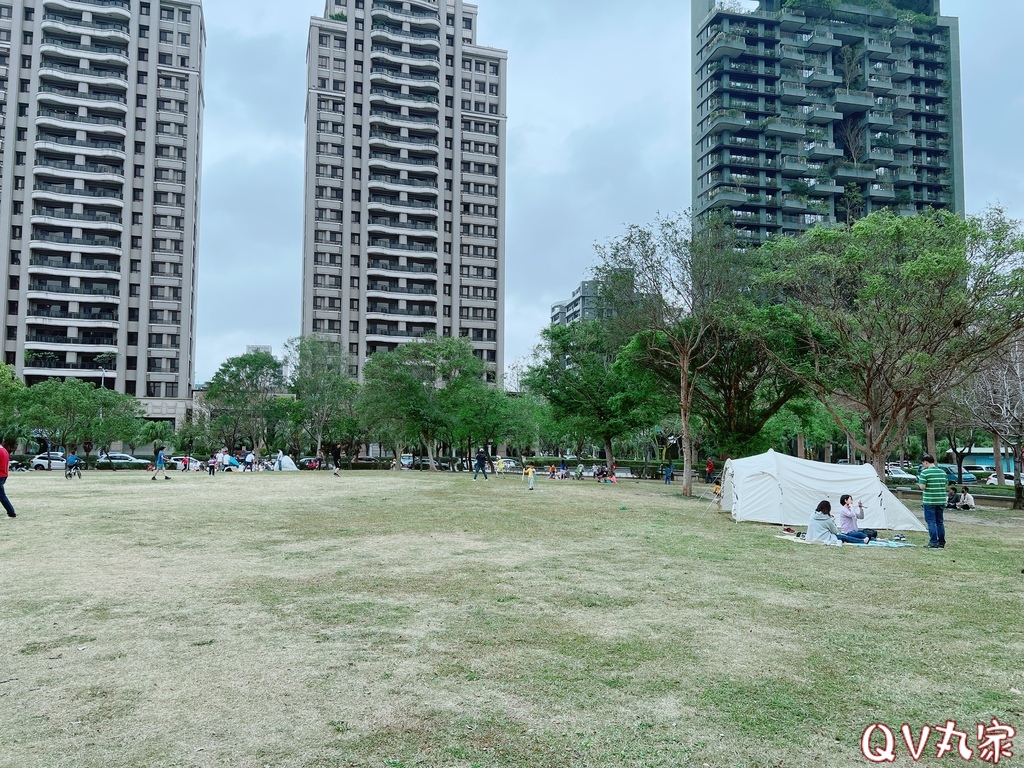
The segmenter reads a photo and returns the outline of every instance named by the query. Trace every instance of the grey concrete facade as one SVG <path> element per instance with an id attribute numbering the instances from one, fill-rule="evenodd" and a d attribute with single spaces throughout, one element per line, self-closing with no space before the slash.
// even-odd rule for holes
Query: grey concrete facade
<path id="1" fill-rule="evenodd" d="M 336 338 L 350 354 L 350 373 L 360 377 L 366 357 L 428 334 L 469 338 L 476 354 L 489 364 L 488 379 L 499 381 L 503 370 L 505 178 L 507 52 L 476 44 L 477 7 L 458 0 L 392 0 L 327 0 L 324 16 L 311 19 L 308 55 L 308 78 L 302 332 Z"/>
<path id="2" fill-rule="evenodd" d="M 2 158 L 0 212 L 0 249 L 6 274 L 4 357 L 29 384 L 51 377 L 77 377 L 139 397 L 150 418 L 180 418 L 189 406 L 194 377 L 196 266 L 199 215 L 205 38 L 202 3 L 196 0 L 0 0 L 0 58 L 2 65 Z"/>
<path id="3" fill-rule="evenodd" d="M 600 305 L 600 296 L 601 282 L 595 280 L 581 281 L 569 299 L 553 304 L 551 308 L 551 325 L 565 325 L 582 320 L 594 320 L 609 316 L 607 312 L 603 312 Z"/>
<path id="4" fill-rule="evenodd" d="M 728 210 L 742 242 L 758 243 L 775 234 L 796 234 L 815 224 L 853 218 L 887 207 L 909 216 L 928 207 L 965 211 L 958 19 L 940 16 L 940 0 L 891 0 L 888 8 L 852 3 L 833 4 L 806 0 L 796 8 L 785 8 L 782 1 L 691 0 L 693 28 L 693 209 L 697 215 L 716 209 Z"/>

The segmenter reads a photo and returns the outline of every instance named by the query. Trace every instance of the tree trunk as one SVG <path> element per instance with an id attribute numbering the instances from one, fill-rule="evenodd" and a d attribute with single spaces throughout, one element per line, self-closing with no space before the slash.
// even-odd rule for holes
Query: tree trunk
<path id="1" fill-rule="evenodd" d="M 926 452 L 932 455 L 938 462 L 941 458 L 936 455 L 937 448 L 934 407 L 928 406 L 925 412 L 926 434 Z"/>
<path id="2" fill-rule="evenodd" d="M 1024 486 L 1022 483 L 1021 474 L 1019 470 L 1022 448 L 1022 444 L 1012 444 L 1014 460 L 1013 470 L 1014 476 L 1014 499 L 1013 510 L 1020 510 L 1024 509 Z"/>
<path id="3" fill-rule="evenodd" d="M 426 443 L 429 466 L 430 471 L 437 472 L 434 460 L 433 448 L 433 444 L 432 440 L 427 440 Z"/>
<path id="4" fill-rule="evenodd" d="M 688 376 L 685 368 L 681 368 L 680 375 L 680 407 L 681 423 L 680 452 L 683 458 L 683 480 L 682 495 L 688 497 L 693 495 L 692 470 L 693 466 L 692 453 L 692 439 L 689 421 L 692 409 L 692 401 L 688 385 Z"/>
<path id="5" fill-rule="evenodd" d="M 796 451 L 799 458 L 806 458 L 806 450 L 804 434 L 798 434 L 796 439 L 797 441 Z"/>
<path id="6" fill-rule="evenodd" d="M 1003 487 L 1005 477 L 1003 461 L 1003 449 L 1001 443 L 1001 439 L 998 433 L 992 431 L 993 447 L 993 457 L 998 486 Z"/>
<path id="7" fill-rule="evenodd" d="M 613 454 L 612 441 L 610 437 L 604 437 L 604 446 L 606 454 L 606 466 L 609 471 L 611 471 L 615 462 Z"/>

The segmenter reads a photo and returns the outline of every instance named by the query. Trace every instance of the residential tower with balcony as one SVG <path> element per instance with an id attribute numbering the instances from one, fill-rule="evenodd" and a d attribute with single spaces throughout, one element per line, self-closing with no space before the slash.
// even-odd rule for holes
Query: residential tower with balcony
<path id="1" fill-rule="evenodd" d="M 191 402 L 193 368 L 205 33 L 200 0 L 0 0 L 0 135 L 0 252 L 4 264 L 5 312 L 4 358 L 28 384 L 55 377 L 76 377 L 138 397 L 151 418 L 179 418 Z"/>
<path id="2" fill-rule="evenodd" d="M 503 368 L 505 132 L 507 52 L 476 44 L 478 7 L 455 0 L 327 0 L 324 16 L 311 19 L 308 53 L 308 79 L 302 332 L 335 338 L 350 355 L 350 373 L 359 376 L 367 356 L 427 335 L 465 337 L 488 366 L 488 379 L 497 380 Z"/>
<path id="3" fill-rule="evenodd" d="M 719 208 L 729 212 L 741 241 L 756 244 L 774 235 L 798 233 L 817 223 L 852 220 L 885 207 L 909 216 L 930 207 L 964 212 L 963 162 L 958 20 L 940 15 L 940 0 L 892 0 L 870 3 L 833 3 L 822 0 L 741 2 L 716 0 L 693 0 L 693 209 L 697 216 Z"/>

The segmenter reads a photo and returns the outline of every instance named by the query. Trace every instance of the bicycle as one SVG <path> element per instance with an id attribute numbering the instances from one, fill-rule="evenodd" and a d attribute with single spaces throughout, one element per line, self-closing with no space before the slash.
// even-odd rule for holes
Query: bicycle
<path id="1" fill-rule="evenodd" d="M 77 476 L 78 479 L 82 479 L 82 472 L 78 464 L 65 468 L 65 478 L 70 480 Z"/>

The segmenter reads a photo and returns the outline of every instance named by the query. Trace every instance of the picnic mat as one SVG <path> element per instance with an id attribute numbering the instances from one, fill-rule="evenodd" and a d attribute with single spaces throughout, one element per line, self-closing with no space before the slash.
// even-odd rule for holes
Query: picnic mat
<path id="1" fill-rule="evenodd" d="M 875 540 L 866 545 L 856 545 L 852 544 L 843 546 L 850 546 L 855 548 L 864 547 L 874 547 L 891 548 L 912 547 L 916 545 L 906 542 L 883 541 Z M 784 539 L 800 543 L 808 544 L 813 543 L 822 543 L 820 542 L 810 542 L 803 538 L 799 538 L 792 534 L 784 534 L 782 535 L 777 535 L 776 538 Z"/>

